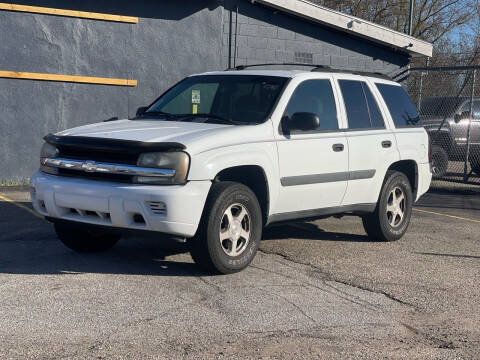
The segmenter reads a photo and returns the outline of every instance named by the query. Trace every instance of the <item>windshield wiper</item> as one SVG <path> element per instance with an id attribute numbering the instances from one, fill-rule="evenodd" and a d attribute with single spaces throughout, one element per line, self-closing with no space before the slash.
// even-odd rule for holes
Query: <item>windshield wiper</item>
<path id="1" fill-rule="evenodd" d="M 160 111 L 149 111 L 147 112 L 146 112 L 141 115 L 142 117 L 151 115 L 152 116 L 164 116 L 168 118 L 173 118 L 182 117 L 186 116 L 182 114 L 182 115 L 173 114 Z"/>
<path id="2" fill-rule="evenodd" d="M 141 115 L 171 115 L 167 113 L 166 112 L 158 111 L 157 111 L 149 111 L 145 112 Z"/>
<path id="3" fill-rule="evenodd" d="M 185 117 L 189 119 L 194 118 L 209 118 L 221 121 L 228 124 L 236 125 L 243 124 L 234 120 L 217 115 L 208 113 L 198 113 L 196 114 L 184 114 Z"/>
<path id="4" fill-rule="evenodd" d="M 173 114 L 160 111 L 149 111 L 140 115 L 135 118 L 136 119 L 148 118 L 149 116 L 154 117 L 161 117 L 161 120 L 165 121 L 169 121 L 178 120 L 179 118 L 183 118 L 189 116 L 189 114 Z"/>
<path id="5" fill-rule="evenodd" d="M 238 125 L 244 124 L 245 123 L 235 121 L 218 115 L 208 113 L 186 114 L 173 114 L 160 111 L 150 111 L 143 114 L 142 113 L 142 117 L 150 115 L 155 116 L 165 116 L 167 120 L 172 119 L 182 119 L 179 121 L 184 121 L 188 119 L 199 118 L 208 118 L 217 120 L 227 124 Z"/>

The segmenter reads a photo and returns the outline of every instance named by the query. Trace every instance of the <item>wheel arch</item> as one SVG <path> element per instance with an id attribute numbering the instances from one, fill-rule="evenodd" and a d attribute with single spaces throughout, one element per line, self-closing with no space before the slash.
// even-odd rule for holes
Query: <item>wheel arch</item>
<path id="1" fill-rule="evenodd" d="M 270 195 L 268 177 L 263 167 L 256 165 L 239 165 L 222 169 L 214 177 L 214 182 L 231 181 L 240 183 L 250 188 L 256 196 L 259 202 L 262 212 L 263 223 L 266 224 L 268 218 L 270 207 Z"/>
<path id="2" fill-rule="evenodd" d="M 404 173 L 408 179 L 411 185 L 413 193 L 413 198 L 416 199 L 418 191 L 419 181 L 418 165 L 416 161 L 412 159 L 405 160 L 400 160 L 391 164 L 387 170 L 387 173 L 389 170 L 398 171 Z"/>
<path id="3" fill-rule="evenodd" d="M 188 177 L 191 181 L 199 180 L 220 181 L 234 181 L 242 183 L 252 189 L 259 199 L 262 209 L 262 214 L 265 222 L 268 217 L 270 209 L 274 209 L 277 200 L 280 183 L 278 180 L 279 176 L 278 159 L 276 146 L 274 142 L 255 142 L 234 146 L 223 147 L 199 153 L 192 156 L 191 167 Z"/>

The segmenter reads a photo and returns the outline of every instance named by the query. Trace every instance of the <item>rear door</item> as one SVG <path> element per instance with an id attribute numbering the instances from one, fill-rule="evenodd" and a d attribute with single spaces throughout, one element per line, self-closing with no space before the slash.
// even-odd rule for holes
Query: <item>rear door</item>
<path id="1" fill-rule="evenodd" d="M 415 106 L 403 88 L 398 84 L 375 79 L 374 88 L 377 90 L 382 107 L 386 109 L 384 114 L 390 119 L 391 126 L 395 128 L 394 132 L 397 143 L 399 154 L 401 160 L 414 160 L 419 164 L 429 164 L 428 154 L 429 140 L 425 130 L 421 125 L 419 116 Z"/>
<path id="2" fill-rule="evenodd" d="M 336 81 L 344 103 L 346 120 L 348 125 L 345 134 L 349 148 L 349 179 L 346 193 L 342 205 L 361 204 L 371 204 L 376 203 L 386 172 L 390 164 L 397 160 L 399 156 L 396 144 L 396 139 L 387 123 L 376 98 L 373 87 L 364 77 L 351 78 L 338 75 Z"/>
<path id="3" fill-rule="evenodd" d="M 280 182 L 280 189 L 277 205 L 273 211 L 278 214 L 291 213 L 285 217 L 297 217 L 315 215 L 311 210 L 335 207 L 340 205 L 346 190 L 348 175 L 348 146 L 344 133 L 340 128 L 339 117 L 340 112 L 331 75 L 325 74 L 317 74 L 318 78 L 302 80 L 293 79 L 289 89 L 294 89 L 283 112 L 283 118 L 290 116 L 297 112 L 308 112 L 317 114 L 320 119 L 320 127 L 312 131 L 297 131 L 286 134 L 281 128 L 276 130 L 277 146 L 279 158 Z"/>

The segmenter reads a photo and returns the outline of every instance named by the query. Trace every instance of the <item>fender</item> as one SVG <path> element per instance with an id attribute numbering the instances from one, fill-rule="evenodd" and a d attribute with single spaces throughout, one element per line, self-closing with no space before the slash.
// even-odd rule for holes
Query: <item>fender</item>
<path id="1" fill-rule="evenodd" d="M 279 174 L 276 144 L 273 140 L 264 142 L 246 143 L 247 144 L 227 146 L 206 151 L 192 156 L 191 166 L 188 177 L 188 181 L 197 181 L 208 180 L 213 181 L 218 173 L 226 169 L 239 166 L 254 165 L 262 168 L 267 179 L 270 199 L 270 209 L 274 208 L 278 197 L 279 185 Z"/>

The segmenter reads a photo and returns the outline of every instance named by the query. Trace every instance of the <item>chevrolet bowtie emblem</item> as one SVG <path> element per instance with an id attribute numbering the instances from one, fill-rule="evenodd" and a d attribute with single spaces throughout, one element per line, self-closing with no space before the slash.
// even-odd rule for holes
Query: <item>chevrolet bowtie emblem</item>
<path id="1" fill-rule="evenodd" d="M 97 166 L 94 161 L 87 161 L 81 165 L 81 168 L 86 172 L 95 172 L 95 171 L 97 168 Z"/>

